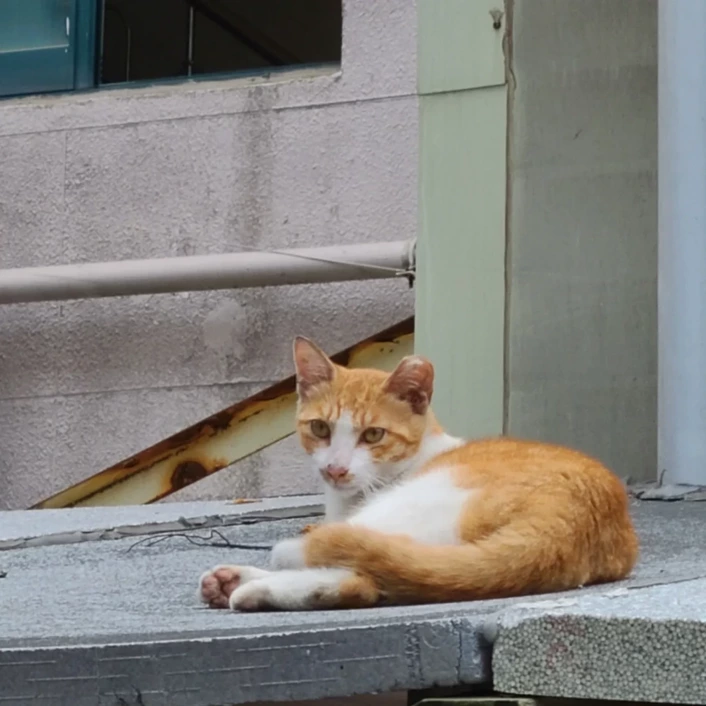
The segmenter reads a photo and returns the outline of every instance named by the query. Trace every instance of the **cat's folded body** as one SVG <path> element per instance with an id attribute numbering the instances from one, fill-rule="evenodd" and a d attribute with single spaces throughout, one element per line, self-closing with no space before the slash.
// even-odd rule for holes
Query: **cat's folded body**
<path id="1" fill-rule="evenodd" d="M 335 365 L 312 343 L 300 337 L 294 344 L 299 397 L 297 428 L 302 444 L 325 481 L 326 521 L 302 536 L 278 543 L 272 553 L 273 572 L 251 567 L 219 566 L 200 577 L 199 597 L 209 605 L 237 610 L 354 608 L 386 604 L 448 602 L 552 592 L 626 578 L 637 560 L 638 544 L 629 513 L 627 492 L 620 480 L 601 463 L 577 451 L 555 445 L 504 438 L 468 442 L 449 436 L 440 428 L 429 407 L 433 385 L 433 365 L 419 356 L 408 357 L 390 374 L 375 370 L 349 370 Z"/>

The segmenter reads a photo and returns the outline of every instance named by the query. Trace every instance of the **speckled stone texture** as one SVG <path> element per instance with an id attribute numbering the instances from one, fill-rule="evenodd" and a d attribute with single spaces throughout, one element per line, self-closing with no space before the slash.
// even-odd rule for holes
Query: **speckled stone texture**
<path id="1" fill-rule="evenodd" d="M 637 507 L 635 513 L 642 543 L 642 558 L 634 578 L 624 583 L 565 595 L 552 602 L 529 607 L 518 606 L 495 617 L 487 630 L 495 639 L 492 662 L 495 688 L 507 693 L 577 698 L 701 704 L 706 703 L 706 582 L 706 504 L 698 502 L 646 502 Z"/>

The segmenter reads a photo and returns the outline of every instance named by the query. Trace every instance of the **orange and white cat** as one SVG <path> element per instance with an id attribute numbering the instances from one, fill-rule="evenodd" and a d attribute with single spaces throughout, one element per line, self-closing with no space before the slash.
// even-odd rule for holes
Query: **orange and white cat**
<path id="1" fill-rule="evenodd" d="M 302 444 L 326 482 L 326 522 L 301 536 L 279 542 L 272 551 L 272 571 L 248 566 L 219 566 L 201 576 L 199 598 L 210 606 L 243 611 L 354 608 L 380 605 L 460 601 L 552 592 L 626 578 L 637 560 L 638 543 L 629 513 L 627 492 L 620 480 L 596 460 L 574 450 L 544 443 L 503 438 L 467 442 L 444 433 L 430 410 L 434 372 L 430 362 L 419 356 L 405 357 L 391 374 L 369 369 L 348 369 L 335 365 L 314 343 L 300 337 L 293 344 L 298 394 L 297 429 Z"/>

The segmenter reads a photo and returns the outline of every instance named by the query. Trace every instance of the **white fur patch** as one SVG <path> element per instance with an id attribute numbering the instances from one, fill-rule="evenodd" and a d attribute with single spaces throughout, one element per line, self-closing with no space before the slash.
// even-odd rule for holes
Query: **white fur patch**
<path id="1" fill-rule="evenodd" d="M 351 464 L 358 439 L 353 424 L 350 412 L 344 411 L 339 418 L 333 422 L 331 436 L 328 445 L 317 448 L 312 455 L 319 469 L 323 469 L 329 465 L 349 468 Z"/>
<path id="2" fill-rule="evenodd" d="M 347 570 L 323 568 L 276 572 L 262 578 L 251 581 L 237 588 L 230 596 L 229 604 L 232 610 L 262 610 L 266 609 L 293 610 L 309 610 L 317 607 L 315 600 L 316 595 L 322 591 L 336 592 L 341 583 L 353 574 Z"/>
<path id="3" fill-rule="evenodd" d="M 272 568 L 276 570 L 287 569 L 298 569 L 306 567 L 304 552 L 304 537 L 294 538 L 283 540 L 274 545 L 270 557 L 270 563 Z"/>
<path id="4" fill-rule="evenodd" d="M 422 443 L 420 449 L 415 458 L 415 466 L 418 470 L 434 457 L 452 449 L 460 447 L 467 442 L 463 439 L 452 436 L 444 432 L 435 434 L 427 434 Z"/>
<path id="5" fill-rule="evenodd" d="M 351 514 L 353 509 L 360 500 L 359 496 L 348 493 L 344 493 L 328 484 L 324 485 L 325 519 L 328 522 L 339 522 L 348 518 Z"/>
<path id="6" fill-rule="evenodd" d="M 475 491 L 460 488 L 453 483 L 451 469 L 440 469 L 404 481 L 398 485 L 378 492 L 347 521 L 351 524 L 362 526 L 391 534 L 404 534 L 422 543 L 438 545 L 459 544 L 460 538 L 458 529 L 462 510 Z"/>
<path id="7" fill-rule="evenodd" d="M 353 496 L 365 491 L 375 479 L 375 465 L 367 448 L 359 445 L 359 438 L 360 430 L 356 429 L 350 411 L 343 411 L 338 419 L 332 423 L 332 432 L 329 445 L 320 447 L 313 452 L 312 457 L 317 468 L 321 472 L 328 466 L 342 467 L 349 470 L 349 482 L 335 486 L 335 492 L 343 498 Z"/>

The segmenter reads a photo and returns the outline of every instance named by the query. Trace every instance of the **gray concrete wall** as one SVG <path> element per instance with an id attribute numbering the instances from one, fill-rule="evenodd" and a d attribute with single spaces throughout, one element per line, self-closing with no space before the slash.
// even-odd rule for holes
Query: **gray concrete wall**
<path id="1" fill-rule="evenodd" d="M 601 457 L 623 476 L 654 479 L 656 470 L 656 160 L 657 141 L 656 62 L 656 0 L 516 0 L 514 4 L 513 91 L 511 102 L 509 239 L 510 325 L 508 345 L 508 427 L 512 433 L 569 443 Z"/>
<path id="2" fill-rule="evenodd" d="M 415 236 L 417 219 L 416 7 L 410 0 L 346 0 L 344 10 L 342 72 L 304 73 L 262 81 L 244 79 L 11 100 L 0 103 L 0 266 L 11 267 L 226 252 L 243 247 L 261 249 L 400 239 Z M 404 281 L 388 281 L 211 293 L 193 293 L 3 307 L 0 316 L 0 509 L 23 507 L 122 458 L 292 372 L 289 342 L 297 332 L 313 337 L 333 351 L 411 314 L 413 298 Z M 291 439 L 180 494 L 187 497 L 252 496 L 313 490 L 313 477 Z"/>

